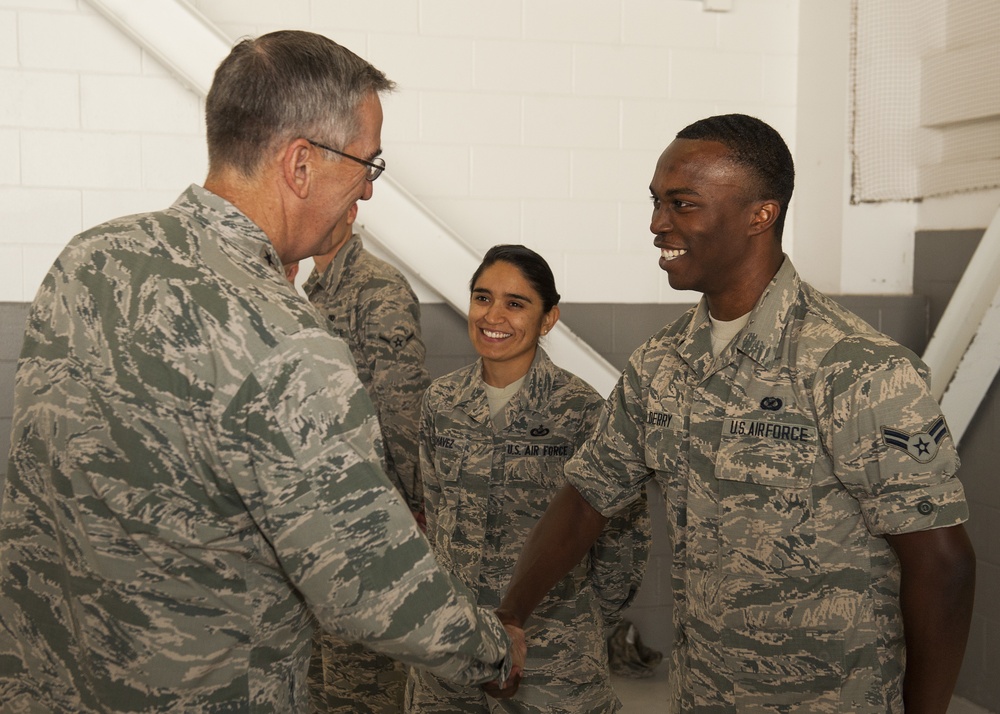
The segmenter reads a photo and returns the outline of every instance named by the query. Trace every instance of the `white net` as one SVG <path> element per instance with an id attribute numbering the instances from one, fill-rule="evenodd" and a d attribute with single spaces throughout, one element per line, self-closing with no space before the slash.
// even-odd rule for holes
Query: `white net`
<path id="1" fill-rule="evenodd" d="M 854 0 L 852 51 L 852 202 L 915 200 L 930 196 L 1000 186 L 1000 41 L 1000 0 Z"/>

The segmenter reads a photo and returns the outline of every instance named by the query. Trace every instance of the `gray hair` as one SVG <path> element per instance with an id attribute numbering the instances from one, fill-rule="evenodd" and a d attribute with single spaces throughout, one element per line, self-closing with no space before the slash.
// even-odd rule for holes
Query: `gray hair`
<path id="1" fill-rule="evenodd" d="M 257 171 L 270 148 L 277 143 L 300 137 L 314 139 L 341 149 L 352 141 L 360 130 L 358 108 L 361 102 L 371 94 L 391 91 L 395 85 L 382 72 L 346 48 L 321 35 L 303 31 L 277 31 L 259 37 L 240 41 L 218 67 L 206 100 L 206 124 L 210 171 L 229 166 L 250 177 Z"/>

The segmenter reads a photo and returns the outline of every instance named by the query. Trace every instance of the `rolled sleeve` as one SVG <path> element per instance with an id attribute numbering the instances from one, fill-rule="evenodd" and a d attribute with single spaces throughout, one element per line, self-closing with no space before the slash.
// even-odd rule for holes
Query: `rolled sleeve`
<path id="1" fill-rule="evenodd" d="M 631 360 L 607 401 L 593 434 L 567 464 L 565 470 L 567 481 L 576 488 L 588 503 L 606 517 L 610 517 L 642 496 L 644 486 L 654 473 L 645 460 L 645 439 L 643 402 L 640 393 L 638 373 Z"/>
<path id="2" fill-rule="evenodd" d="M 821 378 L 824 390 L 826 447 L 833 456 L 835 475 L 858 501 L 868 530 L 875 535 L 898 534 L 955 525 L 968 519 L 968 509 L 962 485 L 956 476 L 959 458 L 946 421 L 930 391 L 927 367 L 908 351 L 888 342 L 870 338 L 847 340 L 835 348 L 827 358 Z"/>

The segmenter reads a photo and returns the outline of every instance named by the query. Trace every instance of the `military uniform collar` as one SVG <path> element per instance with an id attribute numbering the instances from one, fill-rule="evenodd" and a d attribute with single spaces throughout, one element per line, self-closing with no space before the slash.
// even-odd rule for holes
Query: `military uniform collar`
<path id="1" fill-rule="evenodd" d="M 533 362 L 519 391 L 510 401 L 507 406 L 508 410 L 513 409 L 515 414 L 523 410 L 538 412 L 544 411 L 553 382 L 557 373 L 555 366 L 542 348 L 538 346 Z M 456 391 L 455 406 L 463 411 L 476 422 L 486 424 L 490 423 L 489 406 L 484 382 L 482 378 L 482 357 L 471 367 L 464 380 Z"/>
<path id="2" fill-rule="evenodd" d="M 765 367 L 778 357 L 787 316 L 795 303 L 800 289 L 801 281 L 789 258 L 786 254 L 781 265 L 752 310 L 747 324 L 734 340 L 734 348 Z M 703 296 L 696 308 L 684 340 L 678 347 L 678 352 L 693 369 L 705 374 L 714 362 L 711 352 L 711 331 L 707 301 Z M 732 346 L 723 351 L 720 357 L 724 356 Z"/>
<path id="3" fill-rule="evenodd" d="M 541 412 L 545 410 L 551 390 L 554 379 L 557 373 L 556 368 L 543 348 L 539 346 L 536 351 L 535 357 L 520 391 L 511 401 L 511 404 L 517 403 L 518 411 L 526 410 L 534 412 Z"/>
<path id="4" fill-rule="evenodd" d="M 800 279 L 789 258 L 785 255 L 782 264 L 751 313 L 748 323 L 744 328 L 741 336 L 736 338 L 737 346 L 739 350 L 763 366 L 766 366 L 778 359 L 788 314 L 796 303 L 800 288 Z"/>
<path id="5" fill-rule="evenodd" d="M 266 269 L 283 276 L 282 264 L 270 240 L 261 228 L 235 206 L 220 196 L 199 185 L 191 184 L 172 205 L 174 209 L 189 215 L 202 224 L 208 226 L 228 243 L 242 252 L 254 257 Z"/>
<path id="6" fill-rule="evenodd" d="M 360 235 L 354 233 L 345 243 L 325 270 L 321 273 L 314 269 L 303 286 L 303 290 L 307 296 L 318 290 L 331 294 L 335 294 L 348 271 L 346 267 L 352 265 L 363 247 Z"/>

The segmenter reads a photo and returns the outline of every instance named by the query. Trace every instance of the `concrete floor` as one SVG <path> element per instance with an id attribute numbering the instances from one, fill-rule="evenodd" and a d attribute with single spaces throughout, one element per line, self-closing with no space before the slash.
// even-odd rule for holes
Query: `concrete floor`
<path id="1" fill-rule="evenodd" d="M 622 677 L 613 676 L 613 685 L 623 704 L 622 714 L 650 714 L 663 710 L 663 704 L 667 690 L 667 671 L 665 666 L 660 665 L 653 677 L 646 679 L 630 679 Z M 994 714 L 963 699 L 954 697 L 948 710 L 948 714 Z"/>

